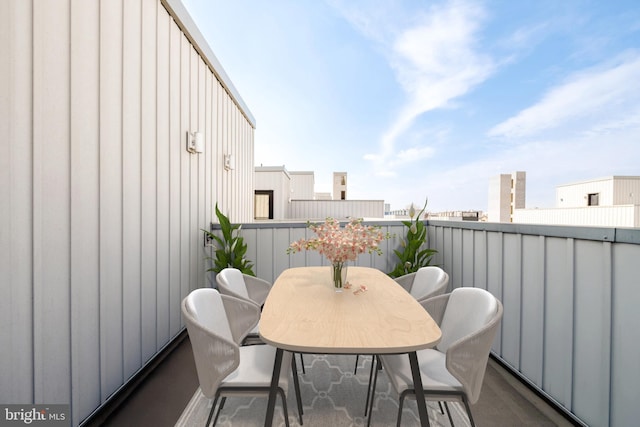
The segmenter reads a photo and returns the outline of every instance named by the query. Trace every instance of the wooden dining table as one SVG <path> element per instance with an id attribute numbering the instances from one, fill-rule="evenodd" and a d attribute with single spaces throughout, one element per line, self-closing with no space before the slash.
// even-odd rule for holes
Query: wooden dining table
<path id="1" fill-rule="evenodd" d="M 272 426 L 283 351 L 320 354 L 408 354 L 411 367 L 421 425 L 425 427 L 429 424 L 416 351 L 434 346 L 440 341 L 441 331 L 435 322 L 423 308 L 407 291 L 381 271 L 375 268 L 348 266 L 347 278 L 348 287 L 337 293 L 331 279 L 330 267 L 302 267 L 286 269 L 276 280 L 265 302 L 260 318 L 260 334 L 263 341 L 277 348 L 265 422 L 265 426 Z"/>

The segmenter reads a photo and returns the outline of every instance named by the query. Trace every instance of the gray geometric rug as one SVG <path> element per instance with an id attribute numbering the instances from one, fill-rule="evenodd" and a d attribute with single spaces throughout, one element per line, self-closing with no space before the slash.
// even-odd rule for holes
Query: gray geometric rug
<path id="1" fill-rule="evenodd" d="M 341 355 L 318 355 L 304 354 L 305 374 L 302 373 L 299 356 L 297 358 L 303 409 L 303 422 L 305 427 L 337 427 L 366 426 L 367 420 L 364 416 L 367 386 L 371 363 L 371 356 L 360 356 L 356 375 L 354 376 L 355 356 Z M 267 400 L 266 394 L 264 397 L 229 397 L 216 425 L 223 427 L 254 427 L 263 425 L 266 412 Z M 389 383 L 383 371 L 379 373 L 371 425 L 379 427 L 395 426 L 398 408 L 398 396 Z M 177 427 L 203 427 L 210 411 L 212 401 L 204 396 L 198 388 L 176 424 Z M 405 399 L 402 417 L 402 426 L 420 426 L 415 399 Z M 437 402 L 427 401 L 427 406 L 431 427 L 450 426 L 448 418 L 440 412 Z M 290 382 L 287 404 L 289 422 L 291 426 L 299 426 L 293 382 Z M 448 406 L 456 427 L 468 426 L 469 422 L 463 407 L 457 403 L 449 402 Z M 277 398 L 273 426 L 285 426 L 280 398 Z"/>

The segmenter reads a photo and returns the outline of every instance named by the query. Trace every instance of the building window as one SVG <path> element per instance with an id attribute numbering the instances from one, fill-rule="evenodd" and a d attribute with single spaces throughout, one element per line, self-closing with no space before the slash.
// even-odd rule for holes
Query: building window
<path id="1" fill-rule="evenodd" d="M 255 190 L 254 209 L 254 219 L 261 220 L 274 219 L 273 204 L 273 190 Z"/>
<path id="2" fill-rule="evenodd" d="M 599 204 L 599 193 L 590 193 L 592 194 L 588 194 L 588 206 L 598 206 Z"/>
<path id="3" fill-rule="evenodd" d="M 342 190 L 344 191 L 341 191 L 341 200 L 346 200 L 346 191 Z"/>

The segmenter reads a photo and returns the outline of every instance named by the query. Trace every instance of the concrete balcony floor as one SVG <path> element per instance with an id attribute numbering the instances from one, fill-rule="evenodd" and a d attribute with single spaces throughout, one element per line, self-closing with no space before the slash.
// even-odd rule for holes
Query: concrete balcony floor
<path id="1" fill-rule="evenodd" d="M 154 370 L 139 383 L 123 401 L 108 414 L 102 414 L 93 418 L 86 426 L 174 426 L 198 386 L 198 381 L 189 340 L 187 336 L 162 361 Z M 490 359 L 488 364 L 480 400 L 471 407 L 477 426 L 569 426 L 573 424 L 554 408 L 518 380 L 496 360 Z"/>

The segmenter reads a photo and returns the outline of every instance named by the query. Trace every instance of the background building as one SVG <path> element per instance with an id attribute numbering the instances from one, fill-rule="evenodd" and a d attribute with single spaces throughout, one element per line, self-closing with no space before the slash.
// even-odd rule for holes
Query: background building
<path id="1" fill-rule="evenodd" d="M 526 172 L 519 171 L 511 174 L 502 174 L 491 178 L 489 185 L 488 218 L 488 222 L 514 222 L 513 215 L 515 210 L 525 208 L 526 190 Z"/>
<path id="2" fill-rule="evenodd" d="M 577 225 L 615 227 L 640 227 L 640 176 L 611 176 L 556 186 L 556 207 L 541 209 L 519 209 L 514 212 L 514 222 L 526 223 L 562 225 Z"/>
<path id="3" fill-rule="evenodd" d="M 289 173 L 291 181 L 291 199 L 298 199 L 313 200 L 317 198 L 317 194 L 314 192 L 315 184 L 315 177 L 313 171 L 291 171 Z"/>
<path id="4" fill-rule="evenodd" d="M 347 172 L 333 172 L 333 200 L 347 200 Z"/>
<path id="5" fill-rule="evenodd" d="M 255 186 L 254 219 L 260 220 L 280 218 L 286 218 L 288 215 L 288 206 L 291 200 L 291 195 L 293 191 L 291 175 L 284 166 L 270 166 L 266 167 L 256 167 L 254 172 L 255 176 Z"/>
<path id="6" fill-rule="evenodd" d="M 290 172 L 283 166 L 269 167 L 261 166 L 255 168 L 255 220 L 324 220 L 327 216 L 342 220 L 349 218 L 356 218 L 379 219 L 384 218 L 385 209 L 383 200 L 346 200 L 347 189 L 346 172 L 337 172 L 333 174 L 334 182 L 334 198 L 328 193 L 316 193 L 314 188 L 315 182 L 314 173 L 308 171 Z"/>

